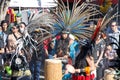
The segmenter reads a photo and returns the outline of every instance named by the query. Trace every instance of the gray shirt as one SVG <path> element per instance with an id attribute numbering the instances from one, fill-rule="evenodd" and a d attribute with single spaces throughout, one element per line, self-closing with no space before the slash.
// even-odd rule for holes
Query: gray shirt
<path id="1" fill-rule="evenodd" d="M 120 31 L 117 31 L 117 32 L 112 32 L 108 34 L 108 38 L 109 38 L 110 43 L 116 43 L 117 45 L 114 44 L 112 45 L 113 49 L 118 49 L 118 46 L 119 46 L 119 37 L 120 37 Z M 117 45 L 118 45 L 118 46 Z"/>

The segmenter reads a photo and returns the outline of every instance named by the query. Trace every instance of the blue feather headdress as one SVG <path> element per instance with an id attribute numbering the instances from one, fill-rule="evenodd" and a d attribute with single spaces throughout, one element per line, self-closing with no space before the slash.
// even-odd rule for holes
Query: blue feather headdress
<path id="1" fill-rule="evenodd" d="M 85 3 L 85 2 L 80 5 L 79 4 L 80 0 L 78 2 L 75 0 L 74 1 L 73 6 L 71 11 L 69 8 L 69 4 L 67 0 L 67 6 L 65 6 L 64 2 L 61 0 L 59 2 L 55 2 L 58 4 L 58 11 L 57 13 L 53 11 L 53 12 L 55 16 L 55 21 L 56 21 L 54 25 L 54 29 L 55 28 L 53 33 L 56 35 L 62 32 L 63 31 L 65 31 L 74 35 L 78 37 L 79 38 L 87 38 L 91 37 L 92 33 L 93 35 L 94 30 L 92 27 L 92 29 L 89 27 L 87 26 L 90 26 L 89 22 L 91 21 L 95 21 L 95 22 L 99 19 L 97 18 L 93 18 L 95 19 L 91 18 L 99 14 L 100 14 L 99 10 L 98 10 L 94 7 L 96 7 L 96 5 L 88 3 Z"/>

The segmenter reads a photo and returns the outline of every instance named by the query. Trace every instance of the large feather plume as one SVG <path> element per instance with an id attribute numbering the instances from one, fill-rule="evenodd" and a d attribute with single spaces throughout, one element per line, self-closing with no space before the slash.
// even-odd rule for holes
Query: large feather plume
<path id="1" fill-rule="evenodd" d="M 110 9 L 103 18 L 102 22 L 101 23 L 101 29 L 99 30 L 104 30 L 106 27 L 110 22 L 112 20 L 116 18 L 116 20 L 118 16 L 119 17 L 117 9 L 118 5 L 114 6 L 116 7 Z"/>
<path id="2" fill-rule="evenodd" d="M 79 38 L 90 38 L 94 31 L 94 29 L 89 28 L 91 27 L 87 27 L 85 26 L 89 26 L 88 22 L 93 21 L 97 21 L 98 19 L 99 18 L 95 18 L 93 19 L 92 17 L 97 15 L 100 14 L 100 13 L 101 12 L 94 7 L 98 7 L 96 5 L 88 3 L 85 3 L 85 2 L 80 5 L 79 6 L 79 2 L 82 0 L 77 1 L 79 0 L 75 1 L 77 0 L 74 0 L 73 6 L 71 11 L 69 8 L 69 5 L 68 0 L 67 1 L 67 5 L 66 7 L 62 0 L 58 1 L 60 2 L 56 2 L 58 5 L 58 13 L 54 12 L 53 12 L 56 17 L 55 19 L 56 23 L 54 26 L 55 28 L 55 34 L 59 34 L 60 33 L 64 30 L 65 30 L 78 37 Z"/>
<path id="3" fill-rule="evenodd" d="M 117 7 L 118 6 L 117 4 L 114 8 L 109 10 L 103 17 L 104 18 L 99 19 L 98 22 L 98 23 L 93 35 L 92 36 L 92 40 L 94 41 L 98 35 L 100 31 L 104 31 L 107 27 L 110 22 L 111 24 L 111 20 L 113 20 L 120 16 L 119 14 L 118 16 Z M 96 65 L 99 63 L 102 58 L 103 57 L 99 57 L 98 61 L 96 62 L 97 64 Z M 119 54 L 120 47 L 117 45 L 119 48 L 117 51 Z M 103 56 L 104 52 L 103 54 L 102 52 L 100 56 Z M 118 43 L 119 43 L 119 42 L 118 41 Z"/>
<path id="4" fill-rule="evenodd" d="M 97 21 L 97 26 L 95 30 L 93 35 L 92 36 L 92 40 L 95 40 L 97 36 L 100 31 L 104 31 L 107 27 L 109 24 L 110 23 L 112 22 L 110 21 L 117 19 L 118 16 L 119 18 L 120 14 L 119 16 L 117 10 L 118 5 L 116 5 L 116 6 L 112 8 L 101 18 Z"/>
<path id="5" fill-rule="evenodd" d="M 52 26 L 53 26 L 54 22 L 53 15 L 48 12 L 40 11 L 39 12 L 34 14 L 35 15 L 31 15 L 28 26 L 27 25 L 28 32 L 29 34 L 34 33 L 35 33 L 34 37 L 36 34 L 37 38 L 36 40 L 39 42 L 37 43 L 40 43 L 44 40 L 50 37 L 52 32 L 54 29 Z"/>

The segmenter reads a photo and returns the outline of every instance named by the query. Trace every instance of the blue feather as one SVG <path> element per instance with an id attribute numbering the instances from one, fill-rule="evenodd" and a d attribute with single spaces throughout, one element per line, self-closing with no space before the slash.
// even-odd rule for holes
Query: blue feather
<path id="1" fill-rule="evenodd" d="M 83 23 L 83 22 L 85 18 L 86 17 L 84 17 L 80 19 L 75 22 L 71 25 L 70 24 L 70 28 L 77 26 L 82 23 Z"/>

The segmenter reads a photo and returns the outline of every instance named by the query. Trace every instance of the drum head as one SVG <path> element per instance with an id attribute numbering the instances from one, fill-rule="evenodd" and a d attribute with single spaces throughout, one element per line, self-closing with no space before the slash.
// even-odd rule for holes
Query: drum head
<path id="1" fill-rule="evenodd" d="M 68 71 L 69 72 L 71 73 L 75 73 L 75 69 L 72 65 L 68 64 L 67 63 L 66 68 Z"/>

